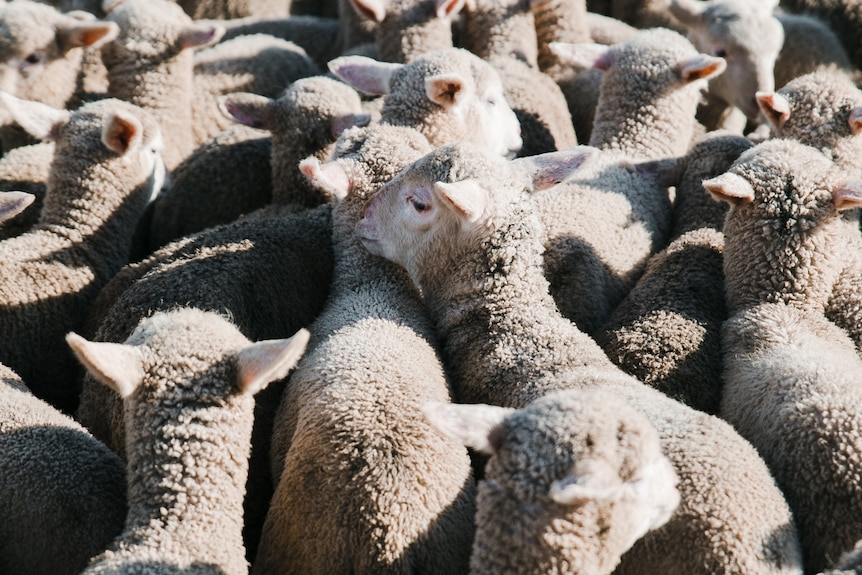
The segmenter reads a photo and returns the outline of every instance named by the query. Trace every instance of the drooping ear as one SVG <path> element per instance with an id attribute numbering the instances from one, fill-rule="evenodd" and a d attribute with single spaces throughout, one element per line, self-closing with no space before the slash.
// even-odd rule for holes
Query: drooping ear
<path id="1" fill-rule="evenodd" d="M 862 207 L 862 180 L 857 179 L 848 181 L 837 189 L 833 191 L 833 199 L 836 209 L 839 211 Z"/>
<path id="2" fill-rule="evenodd" d="M 371 121 L 371 114 L 347 114 L 334 117 L 330 123 L 332 137 L 336 139 L 346 130 L 353 127 L 364 127 L 369 125 Z"/>
<path id="3" fill-rule="evenodd" d="M 9 113 L 9 117 L 31 135 L 39 140 L 52 140 L 57 138 L 59 128 L 67 122 L 71 114 L 69 111 L 57 109 L 41 103 L 33 101 L 23 100 L 5 92 L 0 92 L 0 101 Z"/>
<path id="4" fill-rule="evenodd" d="M 489 202 L 489 195 L 487 190 L 475 180 L 463 180 L 455 183 L 438 182 L 434 183 L 434 189 L 444 202 L 448 204 L 462 220 L 466 224 L 471 224 L 480 220 L 485 212 Z"/>
<path id="5" fill-rule="evenodd" d="M 298 331 L 290 338 L 256 342 L 241 350 L 236 356 L 237 376 L 237 386 L 242 393 L 253 395 L 265 388 L 271 382 L 286 377 L 287 373 L 294 367 L 304 353 L 310 338 L 310 332 L 303 328 Z"/>
<path id="6" fill-rule="evenodd" d="M 770 125 L 776 130 L 780 130 L 786 121 L 789 119 L 791 112 L 789 101 L 783 96 L 777 92 L 757 91 L 755 97 L 760 108 Z"/>
<path id="7" fill-rule="evenodd" d="M 520 170 L 523 170 L 530 175 L 534 193 L 551 187 L 561 182 L 576 172 L 587 161 L 601 152 L 598 148 L 584 145 L 568 148 L 563 150 L 515 159 L 511 162 Z"/>
<path id="8" fill-rule="evenodd" d="M 725 59 L 701 53 L 692 57 L 681 60 L 678 65 L 679 74 L 682 81 L 688 83 L 698 80 L 708 80 L 717 76 L 725 70 L 727 65 Z"/>
<path id="9" fill-rule="evenodd" d="M 273 126 L 272 122 L 273 100 L 261 95 L 243 92 L 223 95 L 218 98 L 218 108 L 227 117 L 233 119 L 242 124 L 256 129 L 271 130 Z"/>
<path id="10" fill-rule="evenodd" d="M 753 201 L 755 193 L 753 188 L 747 180 L 740 176 L 730 172 L 728 172 L 719 176 L 702 181 L 703 186 L 715 200 L 726 202 L 733 206 L 738 206 Z"/>
<path id="11" fill-rule="evenodd" d="M 144 374 L 142 358 L 138 348 L 123 344 L 103 342 L 91 342 L 73 332 L 69 332 L 66 337 L 66 341 L 78 359 L 95 379 L 113 389 L 123 398 L 130 396 L 143 382 Z"/>
<path id="12" fill-rule="evenodd" d="M 848 118 L 848 123 L 850 127 L 851 131 L 854 136 L 859 135 L 862 130 L 862 107 L 857 107 L 850 111 L 850 114 Z"/>
<path id="13" fill-rule="evenodd" d="M 455 17 L 463 9 L 467 3 L 466 0 L 435 0 L 435 10 L 438 17 L 442 19 Z"/>
<path id="14" fill-rule="evenodd" d="M 106 147 L 119 155 L 125 155 L 137 149 L 141 144 L 143 140 L 143 127 L 139 119 L 124 110 L 117 110 L 109 116 L 102 130 L 102 141 Z"/>
<path id="15" fill-rule="evenodd" d="M 578 44 L 558 42 L 552 42 L 548 44 L 549 49 L 559 58 L 561 62 L 582 69 L 587 69 L 592 68 L 602 70 L 608 70 L 613 64 L 614 59 L 611 47 L 605 45 L 593 43 L 578 43 Z"/>
<path id="16" fill-rule="evenodd" d="M 698 0 L 671 0 L 670 4 L 668 8 L 671 14 L 686 26 L 690 28 L 698 26 L 703 20 L 703 13 L 706 7 L 705 3 Z"/>
<path id="17" fill-rule="evenodd" d="M 403 66 L 403 64 L 382 62 L 363 56 L 344 56 L 331 60 L 328 64 L 329 70 L 338 78 L 355 89 L 365 94 L 372 95 L 382 95 L 390 92 L 390 81 L 393 74 Z"/>
<path id="18" fill-rule="evenodd" d="M 57 44 L 63 52 L 79 47 L 88 48 L 97 48 L 115 39 L 119 34 L 120 30 L 118 25 L 113 22 L 103 22 L 97 21 L 89 22 L 81 21 L 73 18 L 68 22 L 61 24 L 57 28 Z"/>
<path id="19" fill-rule="evenodd" d="M 0 192 L 0 223 L 11 218 L 20 213 L 35 201 L 35 195 L 29 193 L 18 191 L 9 191 L 7 192 Z"/>
<path id="20" fill-rule="evenodd" d="M 310 156 L 300 162 L 299 167 L 302 174 L 306 176 L 313 185 L 339 199 L 344 199 L 353 188 L 352 179 L 347 167 L 340 161 L 333 161 L 322 164 L 315 156 Z"/>
<path id="21" fill-rule="evenodd" d="M 187 49 L 195 49 L 210 46 L 218 42 L 224 35 L 226 30 L 223 26 L 215 24 L 196 23 L 185 27 L 180 33 L 176 41 L 175 48 L 179 51 Z"/>
<path id="22" fill-rule="evenodd" d="M 366 19 L 372 20 L 378 23 L 382 22 L 385 18 L 387 10 L 387 4 L 386 0 L 350 0 L 350 3 L 358 15 Z"/>
<path id="23" fill-rule="evenodd" d="M 678 158 L 664 158 L 658 160 L 637 162 L 629 164 L 630 169 L 644 179 L 652 180 L 664 187 L 674 186 L 678 185 L 681 179 L 684 166 L 682 161 Z"/>
<path id="24" fill-rule="evenodd" d="M 501 448 L 501 438 L 500 427 L 505 418 L 516 410 L 512 409 L 483 404 L 454 404 L 442 402 L 430 402 L 422 406 L 421 410 L 428 422 L 436 429 L 444 435 L 463 444 L 468 447 L 487 454 L 493 454 Z"/>
<path id="25" fill-rule="evenodd" d="M 439 74 L 427 77 L 425 80 L 425 88 L 428 99 L 437 104 L 445 108 L 450 108 L 460 102 L 464 95 L 466 83 L 461 75 L 452 73 L 453 74 Z"/>
<path id="26" fill-rule="evenodd" d="M 588 469 L 565 477 L 552 483 L 549 490 L 549 497 L 558 504 L 573 506 L 580 506 L 590 502 L 604 502 L 616 500 L 624 493 L 624 487 L 619 478 L 603 466 L 591 466 L 587 465 Z M 578 464 L 579 468 L 584 465 Z"/>

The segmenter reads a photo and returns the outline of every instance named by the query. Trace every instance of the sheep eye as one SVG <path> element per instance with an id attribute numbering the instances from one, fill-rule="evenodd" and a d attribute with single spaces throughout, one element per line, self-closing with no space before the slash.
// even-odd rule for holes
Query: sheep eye
<path id="1" fill-rule="evenodd" d="M 413 206 L 416 211 L 420 212 L 424 212 L 430 209 L 428 205 L 418 200 L 413 197 L 407 198 Z"/>
<path id="2" fill-rule="evenodd" d="M 715 56 L 723 58 L 726 58 L 727 54 L 726 50 L 722 48 L 719 48 L 714 51 Z"/>
<path id="3" fill-rule="evenodd" d="M 24 60 L 25 63 L 29 65 L 34 65 L 39 63 L 43 60 L 43 56 L 40 52 L 36 52 L 27 56 Z"/>
<path id="4" fill-rule="evenodd" d="M 487 104 L 491 106 L 495 106 L 496 105 L 496 101 L 494 98 L 490 98 L 487 100 Z"/>

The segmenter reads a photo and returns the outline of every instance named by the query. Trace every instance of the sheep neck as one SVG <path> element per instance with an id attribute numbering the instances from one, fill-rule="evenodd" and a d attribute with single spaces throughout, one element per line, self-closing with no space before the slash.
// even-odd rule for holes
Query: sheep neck
<path id="1" fill-rule="evenodd" d="M 329 198 L 319 190 L 310 184 L 308 180 L 298 169 L 298 162 L 307 157 L 312 155 L 323 163 L 328 157 L 332 142 L 321 143 L 318 139 L 304 132 L 298 133 L 293 130 L 290 134 L 273 132 L 272 139 L 272 155 L 271 159 L 272 173 L 272 203 L 280 205 L 295 204 L 310 208 L 327 202 Z"/>

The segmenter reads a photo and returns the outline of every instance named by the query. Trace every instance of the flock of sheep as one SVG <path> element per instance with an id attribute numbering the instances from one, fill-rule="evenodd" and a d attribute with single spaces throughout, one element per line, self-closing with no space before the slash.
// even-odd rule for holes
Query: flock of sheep
<path id="1" fill-rule="evenodd" d="M 627 0 L 65 0 L 12 0 L 0 4 L 0 510 L 0 574 L 435 575 L 862 574 L 862 155 L 862 5 L 853 0 Z"/>

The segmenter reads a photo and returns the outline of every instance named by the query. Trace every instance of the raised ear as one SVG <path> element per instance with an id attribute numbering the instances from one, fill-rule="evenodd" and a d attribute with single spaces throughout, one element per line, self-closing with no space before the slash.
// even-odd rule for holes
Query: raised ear
<path id="1" fill-rule="evenodd" d="M 218 98 L 218 108 L 227 117 L 235 120 L 241 124 L 255 128 L 266 130 L 272 130 L 272 108 L 273 100 L 267 97 L 256 94 L 242 92 L 223 95 Z"/>
<path id="2" fill-rule="evenodd" d="M 625 488 L 619 478 L 600 466 L 593 466 L 597 468 L 567 476 L 562 479 L 552 482 L 549 491 L 549 497 L 559 504 L 571 506 L 580 506 L 590 502 L 604 502 L 616 500 L 623 495 Z"/>
<path id="3" fill-rule="evenodd" d="M 81 21 L 73 18 L 70 22 L 62 24 L 57 27 L 57 42 L 62 51 L 66 52 L 74 48 L 81 47 L 97 48 L 116 38 L 120 31 L 119 26 L 113 22 L 101 22 L 97 21 L 89 22 Z"/>
<path id="4" fill-rule="evenodd" d="M 122 156 L 137 149 L 141 145 L 143 138 L 143 127 L 139 119 L 125 111 L 117 110 L 109 116 L 102 130 L 102 141 L 109 149 Z"/>
<path id="5" fill-rule="evenodd" d="M 833 199 L 836 209 L 839 211 L 862 207 L 862 180 L 850 180 L 833 192 Z"/>
<path id="6" fill-rule="evenodd" d="M 402 64 L 382 62 L 363 56 L 344 56 L 331 60 L 328 64 L 329 70 L 338 78 L 355 89 L 365 94 L 372 95 L 382 95 L 390 92 L 390 80 L 393 74 L 403 66 Z"/>
<path id="7" fill-rule="evenodd" d="M 422 406 L 421 410 L 428 422 L 441 433 L 451 439 L 459 441 L 466 446 L 475 450 L 492 455 L 499 450 L 501 438 L 500 427 L 505 418 L 516 410 L 512 409 L 483 404 L 456 404 L 441 402 L 429 402 Z"/>
<path id="8" fill-rule="evenodd" d="M 371 120 L 371 114 L 347 114 L 334 117 L 330 124 L 332 137 L 336 139 L 346 130 L 353 127 L 364 127 L 370 124 Z"/>
<path id="9" fill-rule="evenodd" d="M 754 197 L 754 190 L 750 183 L 739 175 L 729 172 L 702 182 L 703 186 L 715 200 L 727 202 L 733 206 L 738 206 L 753 201 Z"/>
<path id="10" fill-rule="evenodd" d="M 36 200 L 33 194 L 17 191 L 9 191 L 7 192 L 0 192 L 0 223 L 11 218 L 20 213 Z"/>
<path id="11" fill-rule="evenodd" d="M 300 171 L 316 187 L 329 193 L 335 198 L 344 199 L 353 188 L 351 176 L 347 168 L 342 162 L 334 161 L 322 164 L 315 156 L 310 156 L 300 162 L 299 167 Z"/>
<path id="12" fill-rule="evenodd" d="M 452 73 L 454 74 L 441 74 L 430 76 L 425 79 L 425 88 L 427 97 L 433 102 L 445 108 L 449 108 L 455 105 L 461 100 L 464 95 L 465 89 L 465 81 L 461 75 Z"/>
<path id="13" fill-rule="evenodd" d="M 580 43 L 576 44 L 559 42 L 550 42 L 548 47 L 559 59 L 563 63 L 583 69 L 595 68 L 601 70 L 608 70 L 614 63 L 613 53 L 610 46 L 593 43 Z"/>
<path id="14" fill-rule="evenodd" d="M 123 344 L 103 342 L 91 342 L 73 332 L 69 332 L 66 337 L 66 341 L 78 359 L 95 379 L 113 389 L 123 398 L 130 396 L 143 382 L 144 374 L 142 358 L 138 348 Z"/>
<path id="15" fill-rule="evenodd" d="M 59 127 L 66 123 L 71 115 L 69 111 L 57 109 L 38 102 L 20 99 L 5 92 L 0 92 L 0 103 L 8 110 L 10 118 L 35 138 L 42 140 L 52 140 L 57 137 Z"/>
<path id="16" fill-rule="evenodd" d="M 678 185 L 682 176 L 683 168 L 683 162 L 676 158 L 665 158 L 660 160 L 646 161 L 629 164 L 632 171 L 645 179 L 652 180 L 665 187 L 674 186 Z"/>
<path id="17" fill-rule="evenodd" d="M 436 13 L 439 18 L 450 18 L 456 16 L 466 5 L 466 0 L 435 0 L 435 9 Z"/>
<path id="18" fill-rule="evenodd" d="M 862 130 L 862 107 L 855 107 L 851 112 L 848 118 L 848 123 L 850 127 L 851 131 L 854 136 L 859 134 Z"/>
<path id="19" fill-rule="evenodd" d="M 574 173 L 589 159 L 600 153 L 599 148 L 583 145 L 573 147 L 558 151 L 520 158 L 513 160 L 513 164 L 530 175 L 533 187 L 532 191 L 537 192 L 551 187 L 566 179 Z"/>
<path id="20" fill-rule="evenodd" d="M 786 121 L 789 119 L 791 112 L 789 101 L 783 96 L 775 92 L 757 91 L 755 97 L 760 108 L 770 125 L 776 130 L 780 130 Z"/>
<path id="21" fill-rule="evenodd" d="M 253 395 L 265 388 L 270 382 L 284 378 L 287 374 L 297 363 L 303 354 L 310 338 L 310 332 L 303 328 L 298 331 L 290 338 L 256 342 L 241 350 L 236 356 L 237 376 L 237 386 L 242 393 Z"/>
<path id="22" fill-rule="evenodd" d="M 680 77 L 684 82 L 689 83 L 698 80 L 707 80 L 719 75 L 726 69 L 726 61 L 722 58 L 701 53 L 689 58 L 687 58 L 679 62 L 678 67 Z"/>
<path id="23" fill-rule="evenodd" d="M 177 50 L 192 49 L 210 46 L 218 42 L 224 35 L 226 30 L 222 25 L 212 24 L 196 23 L 185 27 L 180 33 L 176 41 L 175 46 Z"/>
<path id="24" fill-rule="evenodd" d="M 705 3 L 697 0 L 671 0 L 670 4 L 668 8 L 671 14 L 686 26 L 690 28 L 699 25 L 702 21 L 702 16 L 706 7 Z"/>
<path id="25" fill-rule="evenodd" d="M 489 202 L 489 195 L 486 189 L 474 180 L 464 180 L 454 183 L 438 182 L 434 183 L 434 189 L 441 199 L 451 207 L 464 223 L 472 224 L 480 220 L 485 212 Z"/>
<path id="26" fill-rule="evenodd" d="M 387 10 L 387 4 L 386 0 L 350 0 L 350 3 L 358 14 L 363 18 L 372 20 L 378 23 L 382 22 L 385 18 Z"/>

